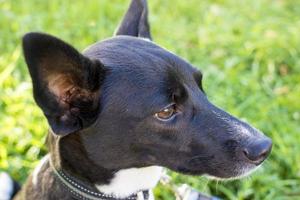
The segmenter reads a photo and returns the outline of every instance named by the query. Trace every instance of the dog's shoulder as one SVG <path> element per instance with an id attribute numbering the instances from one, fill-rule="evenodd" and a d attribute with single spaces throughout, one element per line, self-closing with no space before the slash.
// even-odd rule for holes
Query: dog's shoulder
<path id="1" fill-rule="evenodd" d="M 70 199 L 70 195 L 69 197 L 68 194 L 57 193 L 54 191 L 58 191 L 60 185 L 57 179 L 53 174 L 52 168 L 50 166 L 49 159 L 49 155 L 46 155 L 41 159 L 36 167 L 26 181 L 24 185 L 21 190 L 14 199 L 15 200 L 22 200 L 29 199 L 33 200 L 42 199 L 59 199 L 63 200 Z M 51 190 L 48 189 L 51 188 Z"/>

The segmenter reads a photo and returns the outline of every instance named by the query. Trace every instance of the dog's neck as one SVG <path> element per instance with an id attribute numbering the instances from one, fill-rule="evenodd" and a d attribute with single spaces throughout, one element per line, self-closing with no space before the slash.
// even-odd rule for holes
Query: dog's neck
<path id="1" fill-rule="evenodd" d="M 143 190 L 149 190 L 156 186 L 162 174 L 162 167 L 155 166 L 140 168 L 136 168 L 124 169 L 116 171 L 109 170 L 97 165 L 91 161 L 85 153 L 85 151 L 81 143 L 80 137 L 75 135 L 63 140 L 49 133 L 48 142 L 51 154 L 51 158 L 55 166 L 65 171 L 73 177 L 81 181 L 88 186 L 95 188 L 102 193 L 115 196 L 119 198 L 124 198 Z"/>

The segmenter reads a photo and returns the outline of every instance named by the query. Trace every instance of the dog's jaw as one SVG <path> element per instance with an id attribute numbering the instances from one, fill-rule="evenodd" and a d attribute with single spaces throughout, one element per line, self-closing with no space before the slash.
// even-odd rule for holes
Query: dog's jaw
<path id="1" fill-rule="evenodd" d="M 151 167 L 139 168 L 133 168 L 121 170 L 116 173 L 114 177 L 109 184 L 105 185 L 96 185 L 96 188 L 101 192 L 119 197 L 120 198 L 124 198 L 143 190 L 149 190 L 155 187 L 161 177 L 163 169 L 162 167 L 156 166 L 149 166 Z"/>

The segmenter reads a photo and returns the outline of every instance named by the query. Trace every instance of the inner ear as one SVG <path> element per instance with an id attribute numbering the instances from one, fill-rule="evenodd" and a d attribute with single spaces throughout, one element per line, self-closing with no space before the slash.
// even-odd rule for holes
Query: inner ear
<path id="1" fill-rule="evenodd" d="M 48 76 L 49 80 L 48 87 L 51 93 L 53 93 L 59 105 L 59 107 L 63 109 L 63 115 L 60 117 L 62 121 L 68 120 L 70 114 L 73 116 L 78 116 L 82 115 L 86 112 L 91 112 L 85 114 L 90 114 L 97 109 L 100 92 L 99 90 L 93 91 L 83 88 L 78 84 L 79 80 L 70 74 L 58 74 L 53 78 Z M 81 126 L 84 125 L 82 120 L 80 120 Z M 87 120 L 85 117 L 83 120 Z"/>
<path id="2" fill-rule="evenodd" d="M 81 54 L 71 46 L 64 42 L 52 36 L 39 33 L 31 33 L 24 36 L 23 41 L 23 46 L 25 58 L 31 75 L 33 86 L 34 98 L 43 111 L 54 133 L 61 135 L 65 135 L 77 131 L 90 125 L 97 117 L 99 105 L 100 87 L 104 79 L 106 70 L 99 60 L 91 60 Z"/>

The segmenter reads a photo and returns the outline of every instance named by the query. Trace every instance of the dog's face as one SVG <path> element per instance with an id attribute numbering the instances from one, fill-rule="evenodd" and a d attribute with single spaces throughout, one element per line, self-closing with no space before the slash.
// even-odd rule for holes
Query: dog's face
<path id="1" fill-rule="evenodd" d="M 152 43 L 139 39 L 119 36 L 96 45 L 89 48 L 85 53 L 89 57 L 102 60 L 106 66 L 110 69 L 102 86 L 101 109 L 100 114 L 95 123 L 83 132 L 83 136 L 87 150 L 97 164 L 107 163 L 105 167 L 114 169 L 121 166 L 123 168 L 156 165 L 164 166 L 176 171 L 194 174 L 201 174 L 206 173 L 214 176 L 226 178 L 242 175 L 260 164 L 266 157 L 270 150 L 271 141 L 249 125 L 235 118 L 211 104 L 207 98 L 202 88 L 202 74 L 190 64 Z M 102 157 L 105 151 L 106 156 Z"/>
<path id="2" fill-rule="evenodd" d="M 134 167 L 141 167 L 153 165 L 160 165 L 179 172 L 198 175 L 205 174 L 222 178 L 229 178 L 243 175 L 260 165 L 268 155 L 271 149 L 272 141 L 254 128 L 223 111 L 210 103 L 202 88 L 202 73 L 194 68 L 191 64 L 151 42 L 133 36 L 143 35 L 150 37 L 146 20 L 143 27 L 143 22 L 137 23 L 136 27 L 125 27 L 122 23 L 117 34 L 130 36 L 119 36 L 97 43 L 86 50 L 83 55 L 77 52 L 74 48 L 58 39 L 44 34 L 32 33 L 25 36 L 23 41 L 25 57 L 32 77 L 35 100 L 42 109 L 54 133 L 66 139 L 73 134 L 79 134 L 88 156 L 96 164 L 105 168 L 115 170 Z M 134 32 L 129 28 L 138 28 Z"/>

